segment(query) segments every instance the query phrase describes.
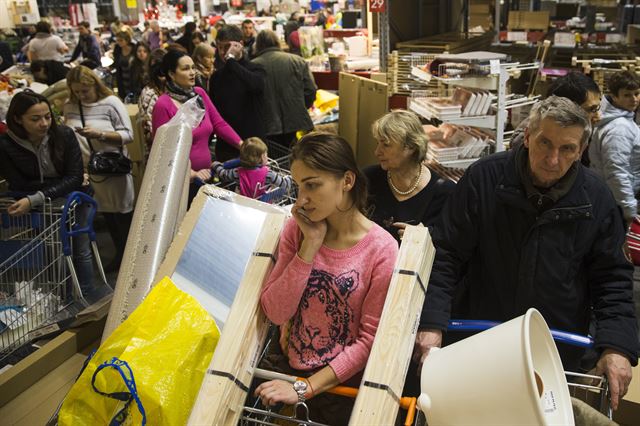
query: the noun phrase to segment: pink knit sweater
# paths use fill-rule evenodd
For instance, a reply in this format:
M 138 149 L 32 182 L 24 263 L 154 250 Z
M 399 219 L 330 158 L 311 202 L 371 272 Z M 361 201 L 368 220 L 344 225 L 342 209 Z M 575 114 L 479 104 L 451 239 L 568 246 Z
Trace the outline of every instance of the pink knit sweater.
M 288 354 L 289 363 L 292 368 L 305 371 L 313 370 L 330 365 L 340 382 L 344 382 L 364 369 L 371 349 L 383 307 L 398 251 L 398 245 L 391 235 L 375 223 L 364 238 L 354 246 L 345 250 L 334 250 L 322 245 L 311 264 L 305 262 L 296 254 L 302 239 L 302 235 L 293 217 L 286 224 L 280 239 L 277 262 L 262 291 L 261 305 L 268 318 L 277 325 L 283 325 L 291 320 Z

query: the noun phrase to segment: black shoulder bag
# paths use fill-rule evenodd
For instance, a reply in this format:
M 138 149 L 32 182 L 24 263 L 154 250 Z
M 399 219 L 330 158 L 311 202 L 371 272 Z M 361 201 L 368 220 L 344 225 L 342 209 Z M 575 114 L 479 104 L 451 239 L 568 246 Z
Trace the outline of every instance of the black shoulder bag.
M 105 179 L 109 177 L 126 175 L 131 173 L 132 167 L 132 161 L 124 155 L 122 144 L 117 152 L 99 152 L 95 151 L 90 138 L 86 138 L 90 148 L 91 153 L 87 168 L 90 176 L 105 176 Z M 83 112 L 82 104 L 79 101 L 79 108 L 81 120 L 83 128 L 86 127 Z

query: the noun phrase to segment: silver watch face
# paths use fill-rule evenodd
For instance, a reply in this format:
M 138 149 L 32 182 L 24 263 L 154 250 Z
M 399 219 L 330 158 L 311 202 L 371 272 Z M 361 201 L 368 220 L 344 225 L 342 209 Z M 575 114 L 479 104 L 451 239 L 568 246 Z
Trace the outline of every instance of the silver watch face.
M 302 394 L 306 393 L 307 389 L 307 383 L 303 381 L 297 380 L 293 385 L 294 390 L 298 393 L 301 394 Z

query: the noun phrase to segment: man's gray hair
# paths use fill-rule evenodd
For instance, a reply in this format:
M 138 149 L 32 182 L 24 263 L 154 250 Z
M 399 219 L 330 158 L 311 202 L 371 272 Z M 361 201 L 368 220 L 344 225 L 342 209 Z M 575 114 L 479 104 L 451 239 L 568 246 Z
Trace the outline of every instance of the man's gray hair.
M 551 96 L 534 105 L 529 115 L 529 134 L 536 132 L 539 128 L 541 120 L 548 118 L 551 119 L 563 128 L 574 126 L 578 126 L 584 129 L 584 133 L 580 142 L 580 146 L 586 143 L 590 137 L 592 128 L 590 120 L 586 112 L 579 106 L 567 98 L 555 96 Z

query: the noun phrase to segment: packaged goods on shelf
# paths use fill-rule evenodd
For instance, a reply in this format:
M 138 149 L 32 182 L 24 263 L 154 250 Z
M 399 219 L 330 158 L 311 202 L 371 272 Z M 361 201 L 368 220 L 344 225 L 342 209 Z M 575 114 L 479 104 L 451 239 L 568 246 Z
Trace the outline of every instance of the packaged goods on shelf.
M 485 155 L 491 145 L 495 145 L 495 138 L 492 134 L 470 127 L 444 124 L 437 128 L 430 126 L 426 126 L 425 129 L 429 138 L 427 158 L 432 161 L 436 161 L 444 165 L 449 163 L 462 161 L 462 164 L 452 164 L 461 167 L 466 167 L 468 160 L 475 160 Z

